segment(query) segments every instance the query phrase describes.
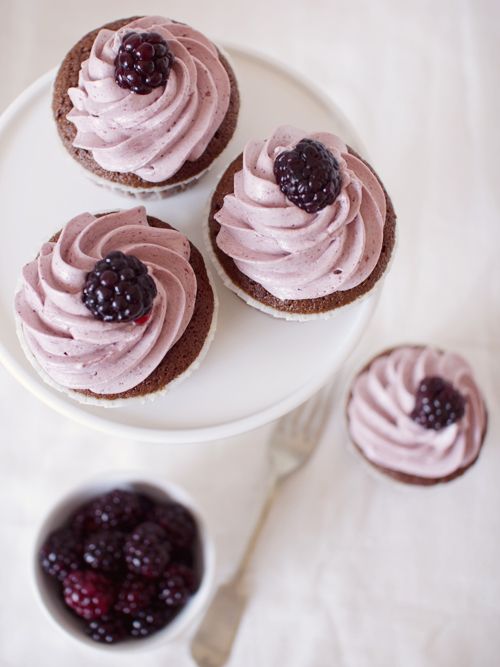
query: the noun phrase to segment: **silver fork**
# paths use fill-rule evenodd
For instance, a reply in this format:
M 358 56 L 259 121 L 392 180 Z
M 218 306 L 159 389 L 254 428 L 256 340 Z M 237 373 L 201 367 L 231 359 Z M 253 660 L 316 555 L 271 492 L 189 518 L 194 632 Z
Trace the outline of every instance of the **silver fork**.
M 271 483 L 267 499 L 238 568 L 231 580 L 219 587 L 191 643 L 191 653 L 199 667 L 220 667 L 227 662 L 248 597 L 244 580 L 248 564 L 271 507 L 284 480 L 303 465 L 315 449 L 325 426 L 331 404 L 333 389 L 333 382 L 306 402 L 283 417 L 278 421 L 271 435 L 268 450 L 271 469 Z

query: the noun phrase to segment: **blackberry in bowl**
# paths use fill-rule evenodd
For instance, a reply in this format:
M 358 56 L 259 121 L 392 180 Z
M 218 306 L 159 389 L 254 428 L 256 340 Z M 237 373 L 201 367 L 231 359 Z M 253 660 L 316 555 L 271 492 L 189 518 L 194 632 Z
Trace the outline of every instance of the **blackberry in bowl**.
M 52 621 L 74 638 L 88 645 L 113 651 L 145 649 L 173 639 L 189 625 L 207 603 L 212 585 L 215 563 L 213 544 L 199 511 L 184 491 L 166 481 L 144 475 L 116 473 L 89 482 L 65 495 L 50 512 L 37 533 L 33 566 L 35 590 L 42 607 Z M 185 533 L 192 537 L 179 548 L 168 529 L 157 523 L 156 517 L 170 512 L 186 519 Z

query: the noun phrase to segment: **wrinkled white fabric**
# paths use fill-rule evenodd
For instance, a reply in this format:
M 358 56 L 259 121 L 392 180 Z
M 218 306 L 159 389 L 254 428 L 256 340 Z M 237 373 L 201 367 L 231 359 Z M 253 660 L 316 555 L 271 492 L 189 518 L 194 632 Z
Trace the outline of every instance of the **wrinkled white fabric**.
M 399 215 L 399 245 L 373 321 L 339 381 L 335 406 L 318 449 L 311 461 L 282 487 L 252 560 L 248 581 L 250 597 L 227 667 L 496 667 L 500 653 L 500 545 L 498 521 L 500 502 L 500 188 L 498 162 L 500 153 L 498 64 L 500 55 L 497 0 L 472 0 L 404 3 L 399 0 L 333 0 L 239 3 L 229 0 L 177 2 L 177 16 L 222 43 L 228 42 L 272 56 L 303 74 L 339 105 L 362 139 Z M 51 410 L 0 365 L 0 481 L 2 604 L 0 608 L 0 663 L 9 667 L 123 667 L 194 666 L 187 646 L 194 627 L 174 643 L 141 653 L 90 650 L 59 631 L 37 608 L 30 582 L 33 529 L 64 491 L 98 473 L 119 468 L 154 471 L 186 487 L 206 513 L 217 547 L 217 581 L 228 578 L 240 557 L 263 500 L 267 469 L 266 440 L 270 427 L 228 440 L 182 446 L 152 445 L 94 431 Z M 424 343 L 458 351 L 472 366 L 489 408 L 488 434 L 478 461 L 463 477 L 439 488 L 413 489 L 373 476 L 359 458 L 348 450 L 344 392 L 354 375 L 376 352 L 401 343 Z M 3 66 L 0 102 L 2 109 L 38 76 L 54 66 L 84 30 L 125 15 L 123 0 L 87 1 L 85 8 L 57 0 L 27 0 L 8 3 L 0 49 Z M 287 118 L 263 118 L 262 81 L 244 89 L 238 150 L 248 138 L 243 130 L 254 120 L 258 139 Z M 64 192 L 48 186 L 40 199 L 41 225 L 56 201 L 72 215 L 81 211 L 80 201 L 68 201 Z M 21 26 L 30 39 L 23 41 L 23 55 L 15 59 L 11 55 L 19 43 Z M 237 346 L 221 323 L 217 332 L 229 346 Z M 19 201 L 36 184 L 19 183 Z M 285 330 L 310 324 L 272 321 Z M 147 6 L 164 13 L 166 3 L 153 0 Z M 37 246 L 39 238 L 28 238 L 24 252 Z M 110 195 L 102 193 L 98 209 L 104 211 Z M 24 224 L 17 218 L 2 221 L 4 226 Z M 174 202 L 155 204 L 165 212 Z M 82 182 L 82 200 L 91 187 Z M 190 202 L 194 190 L 180 198 Z M 296 122 L 307 127 L 307 117 Z

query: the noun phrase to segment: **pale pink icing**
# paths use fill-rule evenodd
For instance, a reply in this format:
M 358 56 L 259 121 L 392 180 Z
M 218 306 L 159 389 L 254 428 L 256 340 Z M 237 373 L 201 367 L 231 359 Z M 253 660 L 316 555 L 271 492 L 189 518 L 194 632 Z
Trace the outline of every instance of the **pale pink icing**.
M 312 299 L 357 286 L 369 276 L 378 261 L 382 246 L 386 207 L 384 192 L 375 176 L 363 162 L 349 153 L 345 144 L 335 135 L 323 132 L 307 132 L 292 126 L 280 126 L 267 141 L 250 140 L 245 147 L 243 157 L 243 169 L 234 176 L 234 193 L 225 197 L 223 208 L 214 216 L 221 226 L 216 243 L 225 253 L 233 258 L 237 267 L 246 275 L 262 285 L 270 293 L 280 299 Z M 308 213 L 294 205 L 280 190 L 273 173 L 274 161 L 278 154 L 292 148 L 304 137 L 314 138 L 327 146 L 339 162 L 342 181 L 341 191 L 334 203 L 315 213 Z
M 99 394 L 112 394 L 125 391 L 137 385 L 150 374 L 185 331 L 193 313 L 197 287 L 195 274 L 189 262 L 190 248 L 187 238 L 178 231 L 149 227 L 143 206 L 126 211 L 111 213 L 98 218 L 88 213 L 78 215 L 66 224 L 57 243 L 44 243 L 36 260 L 26 265 L 23 270 L 24 286 L 16 296 L 15 307 L 23 326 L 24 336 L 36 360 L 52 379 L 64 387 L 75 389 L 88 389 Z M 95 318 L 83 303 L 81 290 L 87 275 L 97 262 L 113 250 L 118 250 L 135 256 L 145 264 L 157 287 L 157 292 L 149 320 L 144 324 L 104 322 Z
M 486 423 L 486 412 L 481 393 L 474 379 L 471 367 L 462 357 L 454 353 L 442 352 L 432 348 L 400 347 L 386 355 L 378 357 L 354 382 L 348 407 L 349 429 L 353 440 L 369 460 L 383 467 L 426 478 L 438 478 L 446 476 L 474 461 L 482 444 Z M 427 429 L 413 421 L 410 416 L 415 406 L 415 396 L 421 381 L 428 376 L 439 376 L 450 382 L 466 399 L 465 415 L 456 423 L 439 430 Z
M 122 173 L 131 172 L 149 182 L 161 182 L 176 173 L 186 160 L 194 161 L 201 156 L 221 123 L 229 106 L 230 84 L 227 73 L 220 61 L 216 47 L 203 35 L 190 27 L 162 17 L 153 16 L 139 19 L 116 31 L 102 29 L 95 39 L 89 59 L 82 63 L 78 88 L 69 88 L 68 93 L 74 107 L 67 117 L 78 128 L 74 146 L 90 150 L 94 159 L 103 169 Z M 158 32 L 167 42 L 176 59 L 166 84 L 145 95 L 138 95 L 119 87 L 114 78 L 114 61 L 124 34 L 131 31 L 140 32 Z

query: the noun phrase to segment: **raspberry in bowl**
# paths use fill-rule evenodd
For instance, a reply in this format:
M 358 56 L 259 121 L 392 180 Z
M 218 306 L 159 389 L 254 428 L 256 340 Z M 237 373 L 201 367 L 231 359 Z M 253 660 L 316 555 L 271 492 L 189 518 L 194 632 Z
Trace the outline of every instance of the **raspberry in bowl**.
M 91 646 L 117 651 L 149 648 L 173 639 L 187 627 L 205 606 L 211 591 L 215 565 L 213 545 L 201 515 L 185 492 L 168 482 L 143 475 L 111 474 L 66 494 L 50 513 L 38 532 L 34 552 L 34 575 L 35 587 L 42 606 L 52 620 L 74 638 Z

